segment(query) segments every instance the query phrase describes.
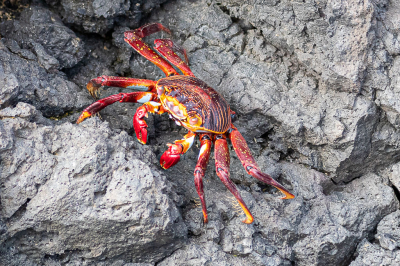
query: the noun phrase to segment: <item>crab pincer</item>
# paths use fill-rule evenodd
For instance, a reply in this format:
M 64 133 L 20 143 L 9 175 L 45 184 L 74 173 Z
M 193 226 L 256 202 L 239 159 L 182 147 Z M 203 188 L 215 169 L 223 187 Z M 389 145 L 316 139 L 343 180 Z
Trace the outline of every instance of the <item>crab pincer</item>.
M 142 104 L 137 110 L 133 118 L 133 124 L 136 135 L 137 138 L 140 143 L 145 144 L 147 143 L 147 133 L 148 133 L 147 129 L 148 125 L 147 124 L 143 118 L 146 117 L 147 119 L 148 115 L 148 111 L 146 106 Z
M 182 154 L 183 149 L 182 145 L 178 144 L 169 144 L 171 143 L 167 144 L 168 148 L 163 154 L 160 159 L 160 164 L 162 168 L 167 169 L 173 166 L 178 163 L 180 159 L 180 155 Z

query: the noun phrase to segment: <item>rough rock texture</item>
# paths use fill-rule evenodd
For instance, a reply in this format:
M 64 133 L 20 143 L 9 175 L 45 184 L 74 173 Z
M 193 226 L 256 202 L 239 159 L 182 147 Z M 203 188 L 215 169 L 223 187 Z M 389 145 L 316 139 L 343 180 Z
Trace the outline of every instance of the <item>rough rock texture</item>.
M 0 30 L 3 37 L 0 41 L 0 75 L 3 80 L 1 88 L 0 104 L 2 108 L 21 102 L 25 102 L 35 105 L 46 117 L 54 117 L 62 115 L 69 111 L 75 110 L 83 107 L 91 102 L 85 91 L 74 83 L 67 79 L 65 74 L 57 69 L 74 66 L 82 59 L 85 53 L 82 42 L 73 31 L 63 25 L 57 15 L 46 9 L 37 5 L 32 5 L 22 11 L 19 20 L 8 20 L 1 23 Z
M 369 265 L 396 265 L 400 263 L 400 254 L 398 248 L 400 244 L 400 224 L 399 226 L 400 211 L 396 211 L 382 219 L 378 226 L 377 231 L 375 238 L 379 242 L 370 243 L 366 238 L 358 245 L 357 252 L 357 256 L 356 260 L 351 263 L 350 266 Z
M 13 16 L 0 16 L 0 75 L 3 81 L 0 96 L 0 265 L 194 265 L 400 265 L 399 193 L 400 187 L 400 95 L 399 68 L 400 40 L 398 36 L 400 5 L 395 0 L 299 1 L 180 0 L 176 1 L 105 1 L 35 0 L 28 6 L 6 6 L 3 15 L 13 9 Z M 255 218 L 252 225 L 243 224 L 244 215 L 234 198 L 216 176 L 212 158 L 203 182 L 210 221 L 204 226 L 198 197 L 193 180 L 193 171 L 199 151 L 198 142 L 184 155 L 178 165 L 168 170 L 160 169 L 157 158 L 166 150 L 165 144 L 181 138 L 185 131 L 165 116 L 149 116 L 149 144 L 143 147 L 133 138 L 132 117 L 138 105 L 117 103 L 103 110 L 100 117 L 90 119 L 79 125 L 73 124 L 82 109 L 93 101 L 84 87 L 90 79 L 102 75 L 116 75 L 157 80 L 163 76 L 162 71 L 131 49 L 123 40 L 123 32 L 149 22 L 160 22 L 172 30 L 172 37 L 162 32 L 145 39 L 150 45 L 155 38 L 171 38 L 187 50 L 193 73 L 222 94 L 239 117 L 235 124 L 245 137 L 262 170 L 270 174 L 297 196 L 291 200 L 281 200 L 279 192 L 247 175 L 231 148 L 231 177 Z M 103 88 L 101 97 L 129 90 L 114 88 Z
M 185 225 L 177 209 L 170 196 L 171 192 L 164 177 L 153 167 L 155 159 L 147 147 L 138 145 L 125 131 L 114 136 L 105 122 L 93 119 L 80 126 L 66 123 L 57 126 L 39 124 L 42 119 L 35 108 L 25 103 L 19 103 L 15 109 L 8 108 L 1 110 L 2 139 L 4 139 L 1 156 L 2 165 L 0 179 L 2 183 L 0 197 L 2 204 L 1 216 L 7 227 L 7 231 L 2 236 L 1 252 L 8 255 L 25 254 L 32 260 L 40 264 L 55 256 L 74 258 L 81 257 L 89 261 L 115 257 L 146 262 L 155 262 L 181 246 L 187 234 Z M 25 246 L 24 242 L 33 242 L 34 246 Z M 3 257 L 3 265 L 7 264 L 7 257 Z M 38 115 L 41 120 L 34 120 Z
M 75 66 L 83 57 L 85 53 L 82 40 L 70 29 L 63 25 L 58 15 L 39 5 L 32 5 L 22 11 L 19 20 L 13 20 L 2 23 L 1 28 L 2 36 L 16 40 L 18 44 L 24 48 L 31 47 L 40 60 L 45 61 L 51 61 L 51 66 L 57 69 L 62 68 L 69 68 Z M 50 70 L 44 63 L 42 63 L 45 69 Z
M 89 33 L 98 33 L 103 34 L 113 29 L 113 27 L 123 25 L 133 27 L 138 27 L 142 16 L 148 13 L 157 6 L 166 1 L 167 0 L 118 0 L 114 1 L 100 0 L 87 0 L 83 1 L 73 0 L 44 0 L 50 5 L 56 9 L 60 14 L 64 22 L 64 23 L 73 25 L 74 27 Z

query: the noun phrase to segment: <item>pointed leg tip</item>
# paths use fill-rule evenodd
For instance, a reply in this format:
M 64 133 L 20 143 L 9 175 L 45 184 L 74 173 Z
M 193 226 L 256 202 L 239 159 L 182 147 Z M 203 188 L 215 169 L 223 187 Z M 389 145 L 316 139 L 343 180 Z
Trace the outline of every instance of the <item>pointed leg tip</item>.
M 87 118 L 91 116 L 92 115 L 88 112 L 83 112 L 79 117 L 76 122 L 76 124 L 78 124 L 85 120 Z
M 290 195 L 286 195 L 280 199 L 291 199 L 295 198 L 295 196 L 291 194 Z
M 285 196 L 280 199 L 291 199 L 295 198 L 295 196 L 289 192 L 285 191 L 282 191 L 284 190 L 278 188 Z
M 170 29 L 166 27 L 159 23 L 158 23 L 160 28 L 165 32 L 169 34 L 170 36 L 171 34 L 171 33 Z
M 249 217 L 251 218 L 247 217 L 244 221 L 241 221 L 246 224 L 250 224 L 253 223 L 254 220 L 253 217 Z
M 207 213 L 203 211 L 203 218 L 204 224 L 207 224 L 208 222 L 208 214 Z

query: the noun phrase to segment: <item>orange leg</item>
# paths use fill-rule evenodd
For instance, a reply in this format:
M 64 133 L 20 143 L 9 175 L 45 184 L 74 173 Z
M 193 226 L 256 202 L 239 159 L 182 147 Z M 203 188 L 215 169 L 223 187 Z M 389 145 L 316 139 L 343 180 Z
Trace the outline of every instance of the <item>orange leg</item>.
M 156 65 L 164 72 L 166 76 L 177 75 L 179 74 L 176 71 L 165 59 L 160 56 L 145 43 L 141 39 L 145 37 L 159 31 L 164 31 L 170 34 L 169 30 L 159 23 L 152 23 L 154 24 L 149 24 L 135 30 L 131 31 L 127 31 L 124 33 L 126 42 L 139 53 L 147 59 Z
M 156 81 L 141 79 L 121 77 L 109 76 L 100 76 L 89 81 L 87 85 L 88 90 L 93 97 L 95 97 L 97 91 L 100 87 L 105 86 L 116 87 L 127 88 L 131 88 L 136 90 L 156 92 Z
M 196 165 L 194 172 L 194 179 L 197 192 L 199 196 L 201 202 L 204 221 L 204 223 L 208 223 L 208 218 L 205 199 L 204 195 L 203 186 L 203 182 L 202 180 L 205 174 L 206 168 L 207 167 L 210 156 L 211 150 L 211 145 L 212 143 L 211 138 L 212 138 L 210 134 L 201 134 L 200 137 L 201 144 L 200 151 L 197 164 Z
M 270 176 L 267 174 L 262 172 L 253 158 L 245 140 L 238 130 L 232 125 L 233 129 L 229 135 L 233 147 L 247 173 L 259 180 L 265 183 L 273 186 L 279 190 L 286 196 L 281 199 L 291 199 L 296 197 L 292 194 L 285 188 Z
M 239 203 L 243 210 L 247 218 L 242 222 L 250 225 L 253 221 L 253 217 L 240 195 L 239 191 L 238 191 L 236 186 L 229 177 L 230 175 L 229 171 L 230 165 L 230 157 L 227 143 L 225 135 L 217 135 L 215 142 L 215 149 L 214 147 L 215 156 L 216 170 L 217 174 L 223 183 L 230 191 L 235 197 Z
M 156 39 L 154 42 L 155 46 L 154 48 L 159 52 L 170 62 L 180 70 L 181 70 L 184 75 L 193 76 L 194 78 L 194 75 L 190 69 L 188 65 L 188 60 L 187 55 L 185 49 L 184 49 L 176 44 L 174 44 L 171 40 L 167 39 Z M 185 58 L 185 62 L 176 54 L 177 52 L 182 54 Z
M 85 119 L 97 113 L 106 107 L 118 101 L 120 102 L 124 102 L 143 103 L 151 101 L 158 101 L 157 94 L 150 92 L 133 92 L 129 93 L 121 93 L 104 98 L 97 101 L 92 104 L 85 109 L 79 117 L 76 124 L 81 123 Z

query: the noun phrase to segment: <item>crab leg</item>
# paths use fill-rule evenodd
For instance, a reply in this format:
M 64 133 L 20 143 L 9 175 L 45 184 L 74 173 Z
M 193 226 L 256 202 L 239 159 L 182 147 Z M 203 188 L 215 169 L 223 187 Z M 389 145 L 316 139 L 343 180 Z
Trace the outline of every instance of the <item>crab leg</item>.
M 229 135 L 233 147 L 247 173 L 259 180 L 265 183 L 273 186 L 279 190 L 286 196 L 281 199 L 291 199 L 296 197 L 292 194 L 285 188 L 270 176 L 267 174 L 262 172 L 259 168 L 256 162 L 252 156 L 250 151 L 245 140 L 238 130 L 232 125 L 232 129 L 233 129 Z
M 88 82 L 87 89 L 94 98 L 98 89 L 103 86 L 117 87 L 126 88 L 131 88 L 137 90 L 144 91 L 148 91 L 155 92 L 156 84 L 158 82 L 144 79 L 128 78 L 124 77 L 106 76 L 104 75 L 93 79 Z
M 150 92 L 133 92 L 129 93 L 121 93 L 110 96 L 99 100 L 95 102 L 86 108 L 79 117 L 76 124 L 81 123 L 85 119 L 93 115 L 103 109 L 107 106 L 112 104 L 118 101 L 121 102 L 146 103 L 145 102 L 157 100 L 157 94 Z
M 185 135 L 183 139 L 175 141 L 174 144 L 168 143 L 167 146 L 170 146 L 169 147 L 160 158 L 160 163 L 162 168 L 167 169 L 173 166 L 177 163 L 178 163 L 180 159 L 180 155 L 185 153 L 189 150 L 193 143 L 195 138 L 196 134 L 190 131 L 189 132 L 189 133 Z
M 176 44 L 174 44 L 171 40 L 167 39 L 157 39 L 154 41 L 155 47 L 153 48 L 163 55 L 166 59 L 180 70 L 181 70 L 184 75 L 193 76 L 194 78 L 194 75 L 190 69 L 188 65 L 188 60 L 187 55 L 185 49 L 184 49 Z M 182 54 L 185 58 L 185 62 L 176 54 L 177 52 Z
M 194 172 L 194 180 L 197 192 L 199 196 L 201 202 L 204 221 L 204 223 L 208 223 L 208 218 L 205 199 L 204 195 L 202 178 L 204 177 L 206 169 L 209 159 L 211 151 L 211 143 L 212 145 L 211 136 L 208 134 L 201 134 L 200 137 L 201 142 L 200 151 L 197 164 L 196 165 Z
M 145 43 L 141 39 L 145 37 L 159 31 L 164 31 L 170 33 L 169 29 L 168 29 L 159 23 L 152 23 L 154 24 L 149 24 L 135 30 L 131 31 L 126 31 L 124 34 L 125 38 L 124 40 L 133 48 L 139 53 L 157 66 L 164 72 L 167 77 L 173 75 L 179 75 L 176 71 L 165 59 L 161 57 Z
M 216 170 L 217 174 L 223 183 L 230 191 L 235 197 L 239 203 L 243 210 L 247 218 L 242 222 L 248 224 L 253 223 L 253 217 L 250 212 L 243 200 L 236 186 L 233 182 L 229 177 L 230 175 L 229 171 L 230 165 L 230 158 L 227 141 L 225 135 L 217 135 L 215 142 L 215 149 L 214 147 L 215 156 Z

